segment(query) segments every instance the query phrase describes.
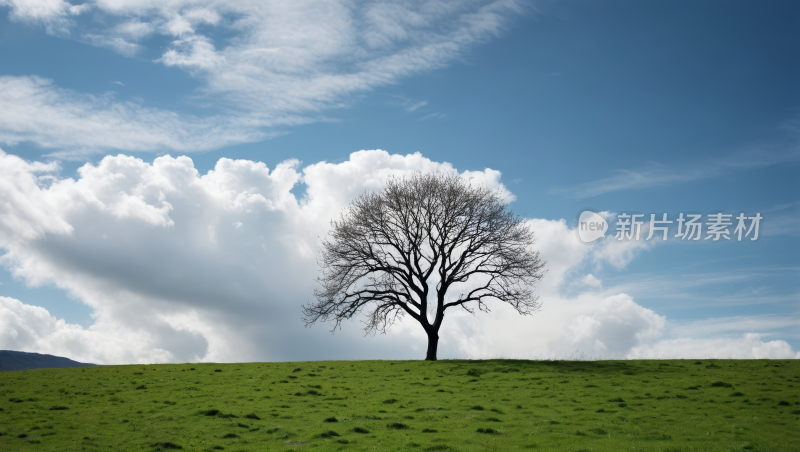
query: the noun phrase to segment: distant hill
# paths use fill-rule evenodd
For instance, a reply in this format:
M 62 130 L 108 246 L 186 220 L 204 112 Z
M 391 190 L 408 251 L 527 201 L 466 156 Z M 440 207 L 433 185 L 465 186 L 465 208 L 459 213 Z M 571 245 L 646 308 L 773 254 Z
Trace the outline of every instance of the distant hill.
M 95 366 L 95 364 L 81 363 L 67 358 L 44 354 L 21 352 L 16 351 L 0 350 L 0 371 L 21 370 L 48 368 L 61 368 L 78 367 Z

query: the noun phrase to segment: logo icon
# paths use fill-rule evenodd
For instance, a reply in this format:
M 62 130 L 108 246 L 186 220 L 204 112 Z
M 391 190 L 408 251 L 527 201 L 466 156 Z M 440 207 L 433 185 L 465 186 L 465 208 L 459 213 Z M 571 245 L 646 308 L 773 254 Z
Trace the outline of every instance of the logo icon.
M 578 234 L 580 239 L 585 243 L 590 243 L 600 238 L 604 237 L 608 229 L 608 224 L 604 218 L 598 214 L 592 211 L 584 211 L 579 215 L 578 226 Z

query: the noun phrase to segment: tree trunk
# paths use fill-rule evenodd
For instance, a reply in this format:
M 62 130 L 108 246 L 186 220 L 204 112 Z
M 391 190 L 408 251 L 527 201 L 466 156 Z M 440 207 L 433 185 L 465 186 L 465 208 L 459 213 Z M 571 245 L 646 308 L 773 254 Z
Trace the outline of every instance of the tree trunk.
M 427 354 L 425 360 L 433 361 L 437 360 L 437 351 L 439 338 L 438 331 L 433 332 L 428 332 L 428 343 Z

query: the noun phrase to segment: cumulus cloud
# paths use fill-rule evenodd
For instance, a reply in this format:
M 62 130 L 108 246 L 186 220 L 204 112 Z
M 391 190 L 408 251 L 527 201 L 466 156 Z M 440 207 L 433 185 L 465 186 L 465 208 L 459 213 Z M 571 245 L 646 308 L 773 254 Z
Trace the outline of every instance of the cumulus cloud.
M 604 358 L 624 358 L 631 348 L 654 342 L 663 334 L 666 322 L 664 317 L 635 303 L 630 296 L 623 294 L 607 297 L 594 293 L 588 292 L 573 298 L 560 296 L 556 293 L 542 294 L 543 306 L 540 312 L 530 317 L 521 317 L 503 305 L 485 318 L 474 317 L 462 314 L 447 320 L 458 356 L 473 358 L 563 358 L 572 356 L 597 359 Z
M 606 263 L 618 269 L 623 269 L 638 255 L 653 248 L 657 242 L 644 240 L 645 235 L 639 240 L 629 239 L 623 240 L 616 240 L 612 236 L 602 241 L 594 248 L 593 257 L 595 262 L 600 263 Z
M 586 274 L 580 281 L 581 284 L 586 286 L 595 287 L 601 287 L 602 285 L 602 281 L 593 275 L 591 274 Z
M 257 161 L 221 159 L 207 174 L 199 174 L 189 157 L 160 156 L 151 163 L 125 155 L 107 156 L 98 163 L 81 166 L 76 179 L 58 177 L 58 164 L 26 161 L 0 151 L 0 246 L 4 251 L 0 263 L 29 285 L 54 284 L 93 309 L 95 321 L 88 329 L 53 318 L 46 310 L 14 299 L 0 298 L 0 347 L 51 353 L 96 363 L 384 358 L 419 358 L 425 349 L 425 337 L 418 325 L 405 320 L 384 337 L 364 338 L 357 319 L 332 336 L 325 324 L 303 329 L 300 306 L 309 301 L 318 269 L 316 262 L 318 239 L 341 209 L 364 190 L 382 188 L 388 178 L 420 171 L 459 175 L 495 189 L 509 202 L 514 199 L 495 170 L 459 171 L 448 163 L 434 162 L 419 154 L 395 155 L 380 150 L 355 152 L 342 163 L 319 162 L 303 167 L 293 159 L 271 168 Z M 680 355 L 698 344 L 724 345 L 725 341 L 689 335 L 692 344 L 672 335 L 666 318 L 640 305 L 626 294 L 606 294 L 580 269 L 594 262 L 595 249 L 580 242 L 564 220 L 528 219 L 538 237 L 537 247 L 548 262 L 548 272 L 537 291 L 544 303 L 541 312 L 529 317 L 518 316 L 510 307 L 494 304 L 491 313 L 473 316 L 461 311 L 449 311 L 441 333 L 441 357 L 562 357 L 579 349 L 593 357 L 654 356 L 668 352 Z M 745 341 L 732 341 L 726 346 L 758 351 L 759 356 L 784 356 L 792 350 L 774 341 L 762 344 L 750 337 Z M 566 296 L 564 287 L 575 287 L 574 281 L 590 281 L 578 295 Z M 303 182 L 305 194 L 298 199 L 291 190 Z
M 720 358 L 725 359 L 800 359 L 800 352 L 795 352 L 789 344 L 782 340 L 763 341 L 760 334 L 754 333 L 745 333 L 742 337 L 734 339 L 728 337 L 706 338 L 680 338 L 661 341 L 655 344 L 633 348 L 626 356 L 632 359 Z
M 87 9 L 58 0 L 0 0 L 0 5 L 9 5 L 12 18 L 29 22 L 46 21 L 88 44 L 110 48 L 126 56 L 139 55 L 151 45 L 161 55 L 153 63 L 180 68 L 197 78 L 203 84 L 195 96 L 203 99 L 203 104 L 224 112 L 224 116 L 201 118 L 66 91 L 45 80 L 29 77 L 5 77 L 0 85 L 4 113 L 0 118 L 0 143 L 30 142 L 44 148 L 54 148 L 79 153 L 104 152 L 110 149 L 124 151 L 165 151 L 194 152 L 265 139 L 282 127 L 323 119 L 323 111 L 351 104 L 354 95 L 395 83 L 407 76 L 444 67 L 476 43 L 492 38 L 508 26 L 509 19 L 523 11 L 517 0 L 472 1 L 443 3 L 437 0 L 398 4 L 372 1 L 355 4 L 343 0 L 257 1 L 221 2 L 214 0 L 157 2 L 149 1 L 103 0 L 93 4 L 94 19 L 73 28 L 70 17 Z
M 70 324 L 53 317 L 43 308 L 25 304 L 15 299 L 0 296 L 0 343 L 4 349 L 39 352 L 69 357 L 80 361 L 106 363 L 111 362 L 135 363 L 193 361 L 204 357 L 207 352 L 207 342 L 201 334 L 195 331 L 179 329 L 157 322 L 148 326 L 146 332 L 134 330 L 127 324 L 120 324 L 103 317 L 88 328 Z
M 101 352 L 80 359 L 98 362 L 119 362 L 186 359 L 195 356 L 210 360 L 263 359 L 290 359 L 309 350 L 302 347 L 314 338 L 332 345 L 325 326 L 305 331 L 300 320 L 300 304 L 308 300 L 317 268 L 315 260 L 318 236 L 346 203 L 366 189 L 380 188 L 388 177 L 418 171 L 458 173 L 450 164 L 432 162 L 418 154 L 399 156 L 380 151 L 361 151 L 342 164 L 317 163 L 300 170 L 297 161 L 287 161 L 270 170 L 263 163 L 222 159 L 206 175 L 199 174 L 188 157 L 158 157 L 152 164 L 124 155 L 105 157 L 98 165 L 84 164 L 77 180 L 57 178 L 57 165 L 26 161 L 0 152 L 0 189 L 6 202 L 0 205 L 0 245 L 6 251 L 1 260 L 14 275 L 32 285 L 54 283 L 95 310 L 96 325 L 89 329 L 61 325 L 37 308 L 38 317 L 3 314 L 22 332 L 26 321 L 53 324 L 47 328 L 29 327 L 38 333 L 23 343 L 9 342 L 10 346 L 50 347 L 65 328 L 88 344 L 116 330 L 140 339 L 144 346 L 112 355 Z M 463 176 L 488 185 L 511 197 L 494 170 L 463 172 Z M 303 179 L 307 187 L 305 199 L 297 200 L 290 190 Z M 339 337 L 361 336 L 356 324 Z M 317 347 L 314 353 L 324 353 L 325 347 Z

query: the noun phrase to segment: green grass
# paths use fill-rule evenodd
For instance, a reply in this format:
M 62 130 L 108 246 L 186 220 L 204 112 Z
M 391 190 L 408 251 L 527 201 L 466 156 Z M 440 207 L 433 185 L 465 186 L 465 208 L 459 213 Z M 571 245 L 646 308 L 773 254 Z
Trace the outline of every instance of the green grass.
M 369 451 L 479 451 L 537 450 L 578 451 L 765 451 L 800 450 L 800 361 L 729 360 L 677 361 L 535 361 L 493 360 L 485 361 L 394 362 L 384 361 L 226 364 L 140 365 L 0 372 L 0 451 L 185 450 L 195 451 L 340 450 Z

